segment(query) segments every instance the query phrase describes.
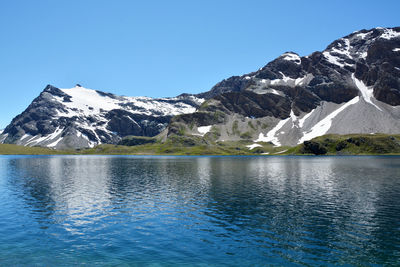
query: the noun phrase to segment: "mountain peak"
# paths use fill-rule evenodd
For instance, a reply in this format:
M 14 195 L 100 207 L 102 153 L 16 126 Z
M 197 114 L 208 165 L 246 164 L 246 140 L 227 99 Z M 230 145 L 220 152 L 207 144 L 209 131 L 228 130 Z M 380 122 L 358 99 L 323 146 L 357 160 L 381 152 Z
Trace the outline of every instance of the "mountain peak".
M 91 89 L 85 88 L 78 84 L 71 88 L 58 88 L 49 84 L 39 96 L 35 98 L 25 111 L 16 117 L 11 122 L 0 136 L 0 142 L 11 143 L 28 146 L 43 146 L 53 148 L 75 148 L 92 147 L 99 144 L 106 143 L 116 144 L 122 138 L 127 135 L 148 136 L 155 136 L 165 129 L 172 116 L 194 112 L 201 102 L 193 96 L 188 97 L 155 99 L 143 97 L 130 97 L 120 96 Z
M 286 52 L 279 57 L 279 58 L 284 60 L 291 61 L 297 64 L 301 64 L 301 59 L 299 55 L 297 53 L 293 52 Z

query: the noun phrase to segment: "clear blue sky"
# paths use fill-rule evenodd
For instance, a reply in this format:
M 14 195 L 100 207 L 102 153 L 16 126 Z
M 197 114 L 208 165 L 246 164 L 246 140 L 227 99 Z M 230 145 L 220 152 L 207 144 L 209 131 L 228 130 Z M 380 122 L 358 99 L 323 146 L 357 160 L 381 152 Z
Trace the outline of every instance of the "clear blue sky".
M 206 91 L 222 79 L 256 70 L 286 51 L 294 51 L 303 56 L 324 48 L 333 40 L 363 28 L 400 26 L 400 1 L 363 1 L 337 0 L 333 1 L 313 0 L 301 1 L 211 0 L 191 1 L 187 0 L 149 1 L 120 0 L 110 1 L 93 0 L 35 1 L 28 0 L 0 1 L 0 84 L 1 88 L 0 109 L 0 129 L 5 127 L 13 117 L 22 112 L 48 83 L 63 88 L 69 88 L 79 83 L 86 87 L 131 96 L 175 96 L 183 92 L 194 93 Z

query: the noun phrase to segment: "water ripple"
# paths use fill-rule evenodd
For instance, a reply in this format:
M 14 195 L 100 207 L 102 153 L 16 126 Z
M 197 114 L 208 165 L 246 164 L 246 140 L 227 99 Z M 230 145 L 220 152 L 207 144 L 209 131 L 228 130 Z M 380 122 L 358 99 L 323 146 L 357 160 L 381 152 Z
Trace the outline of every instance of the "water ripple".
M 400 168 L 400 157 L 155 157 L 118 157 L 92 156 L 18 157 L 0 157 L 0 262 L 4 265 L 62 265 L 197 266 L 258 266 L 273 265 L 308 266 L 353 265 L 360 266 L 395 265 L 400 261 Z

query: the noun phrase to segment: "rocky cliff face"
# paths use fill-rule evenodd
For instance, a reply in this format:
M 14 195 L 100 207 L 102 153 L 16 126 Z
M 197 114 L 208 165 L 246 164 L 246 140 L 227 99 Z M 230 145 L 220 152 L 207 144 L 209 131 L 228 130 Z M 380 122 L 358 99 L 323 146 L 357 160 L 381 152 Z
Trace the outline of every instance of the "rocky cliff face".
M 23 113 L 14 118 L 10 125 L 8 125 L 2 134 L 0 140 L 5 143 L 10 143 L 29 146 L 44 146 L 54 148 L 78 148 L 91 147 L 103 143 L 117 144 L 123 137 L 128 135 L 147 136 L 154 136 L 158 134 L 166 127 L 173 116 L 178 114 L 194 112 L 202 101 L 202 99 L 188 95 L 180 97 L 155 99 L 144 97 L 126 97 L 84 88 L 78 85 L 70 89 L 61 89 L 48 85 Z
M 167 130 L 169 135 L 179 133 L 201 135 L 218 141 L 248 139 L 257 142 L 271 142 L 277 145 L 293 145 L 327 133 L 347 134 L 352 133 L 400 133 L 400 28 L 374 28 L 376 29 L 358 31 L 333 42 L 323 52 L 316 52 L 308 56 L 302 57 L 292 52 L 287 52 L 257 71 L 245 75 L 232 77 L 217 84 L 209 91 L 198 96 L 208 99 L 195 114 L 182 115 L 174 119 Z M 191 124 L 189 128 L 185 126 L 189 120 Z M 204 133 L 204 129 L 210 130 Z

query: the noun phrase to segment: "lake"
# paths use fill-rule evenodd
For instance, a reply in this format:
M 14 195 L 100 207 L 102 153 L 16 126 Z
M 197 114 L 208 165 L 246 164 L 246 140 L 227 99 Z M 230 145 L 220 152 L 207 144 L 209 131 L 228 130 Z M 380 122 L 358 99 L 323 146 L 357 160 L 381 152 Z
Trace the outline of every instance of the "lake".
M 0 266 L 68 266 L 72 265 L 101 266 L 257 266 L 273 265 L 304 266 L 355 265 L 359 266 L 398 265 L 400 261 L 400 157 L 285 157 L 189 157 L 125 156 L 0 156 Z

